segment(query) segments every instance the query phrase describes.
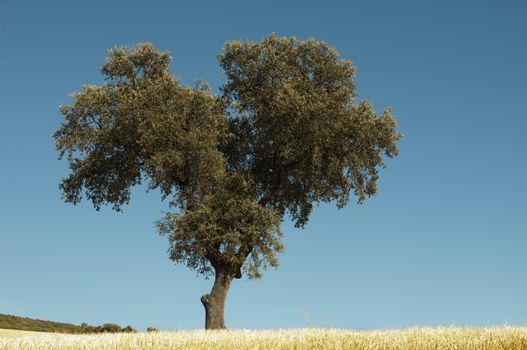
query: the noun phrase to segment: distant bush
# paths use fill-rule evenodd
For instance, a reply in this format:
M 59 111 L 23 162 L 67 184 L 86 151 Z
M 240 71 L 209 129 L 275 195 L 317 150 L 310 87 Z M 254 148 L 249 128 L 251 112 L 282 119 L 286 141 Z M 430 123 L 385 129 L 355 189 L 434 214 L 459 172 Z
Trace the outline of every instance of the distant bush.
M 85 323 L 84 322 L 81 326 L 81 327 L 84 333 L 118 333 L 122 332 L 129 333 L 133 333 L 137 332 L 133 327 L 129 325 L 124 328 L 121 328 L 118 324 L 110 323 L 103 324 L 102 326 L 91 326 Z
M 97 328 L 100 328 L 99 333 L 118 333 L 122 331 L 121 327 L 119 325 L 111 323 L 107 323 Z
M 129 325 L 127 325 L 124 329 L 123 327 L 121 331 L 127 333 L 135 333 L 137 332 L 134 328 Z
M 154 327 L 148 327 L 147 330 L 147 332 L 158 332 L 160 331 L 156 328 Z

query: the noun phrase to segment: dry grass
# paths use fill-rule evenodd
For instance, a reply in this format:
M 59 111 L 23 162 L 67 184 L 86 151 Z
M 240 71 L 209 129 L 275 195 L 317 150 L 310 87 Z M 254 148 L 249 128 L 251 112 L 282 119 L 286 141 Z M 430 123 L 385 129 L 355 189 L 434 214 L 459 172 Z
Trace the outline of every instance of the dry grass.
M 371 331 L 354 331 L 330 329 L 274 330 L 255 331 L 251 330 L 216 331 L 185 331 L 150 333 L 124 334 L 73 335 L 57 334 L 21 334 L 16 337 L 4 337 L 4 330 L 0 334 L 0 349 L 18 350 L 79 349 L 121 350 L 136 349 L 148 349 L 171 350 L 182 349 L 189 350 L 230 349 L 234 350 L 251 349 L 296 349 L 300 350 L 323 349 L 377 350 L 381 349 L 406 350 L 444 350 L 448 349 L 463 350 L 527 350 L 527 327 L 465 328 L 455 328 L 416 328 L 401 330 Z
M 6 329 L 0 329 L 0 344 L 2 344 L 2 341 L 6 338 L 18 338 L 28 336 L 36 336 L 49 335 L 49 333 L 36 332 L 30 331 L 25 331 Z

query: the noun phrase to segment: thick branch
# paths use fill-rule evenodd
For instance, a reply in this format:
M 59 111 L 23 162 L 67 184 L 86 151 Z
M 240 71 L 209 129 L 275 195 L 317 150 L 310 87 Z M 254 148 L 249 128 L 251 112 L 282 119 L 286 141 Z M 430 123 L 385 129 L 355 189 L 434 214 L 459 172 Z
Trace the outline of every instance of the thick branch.
M 242 276 L 241 272 L 241 268 L 245 262 L 248 256 L 252 251 L 253 248 L 252 245 L 246 243 L 241 246 L 236 255 L 237 260 L 239 263 L 236 269 L 234 277 L 238 279 L 240 279 Z
M 219 244 L 218 247 L 209 248 L 206 253 L 206 257 L 214 268 L 217 269 L 221 267 L 225 264 L 224 260 L 219 251 Z

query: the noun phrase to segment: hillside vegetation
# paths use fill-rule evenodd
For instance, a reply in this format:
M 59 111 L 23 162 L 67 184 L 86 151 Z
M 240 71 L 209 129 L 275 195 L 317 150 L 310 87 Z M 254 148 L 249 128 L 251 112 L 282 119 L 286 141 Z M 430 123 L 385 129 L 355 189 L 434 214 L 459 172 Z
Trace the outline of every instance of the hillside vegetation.
M 43 320 L 14 316 L 12 315 L 0 314 L 0 329 L 6 329 L 30 331 L 58 333 L 84 333 L 83 328 L 74 324 L 55 322 Z
M 125 328 L 113 323 L 107 323 L 101 326 L 92 326 L 85 323 L 79 326 L 73 324 L 56 322 L 41 320 L 9 315 L 0 314 L 0 329 L 5 329 L 40 332 L 77 334 L 90 333 L 118 333 L 122 332 L 129 333 L 137 332 L 129 325 Z
M 34 337 L 10 338 L 0 338 L 0 350 L 50 350 L 54 349 L 77 350 L 95 349 L 100 350 L 141 350 L 145 349 L 168 350 L 188 349 L 199 350 L 221 349 L 226 350 L 261 349 L 286 350 L 296 349 L 309 350 L 319 349 L 378 350 L 435 350 L 442 349 L 471 350 L 527 350 L 527 327 L 498 327 L 494 328 L 416 328 L 400 330 L 370 331 L 355 331 L 327 329 L 268 330 L 262 331 L 240 330 L 191 331 L 136 333 L 77 335 L 51 334 Z

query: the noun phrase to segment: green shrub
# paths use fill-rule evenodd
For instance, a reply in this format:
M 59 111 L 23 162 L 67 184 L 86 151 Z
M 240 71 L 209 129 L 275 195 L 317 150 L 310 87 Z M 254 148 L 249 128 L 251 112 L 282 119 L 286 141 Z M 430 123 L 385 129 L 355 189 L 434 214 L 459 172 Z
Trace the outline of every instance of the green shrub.
M 128 325 L 124 328 L 123 327 L 121 331 L 127 333 L 135 333 L 137 332 L 132 326 Z
M 106 323 L 99 327 L 97 327 L 101 329 L 99 329 L 99 333 L 118 333 L 122 331 L 121 327 L 119 325 L 112 323 Z

